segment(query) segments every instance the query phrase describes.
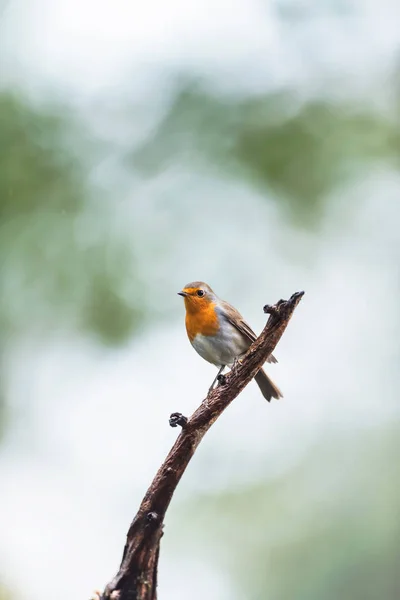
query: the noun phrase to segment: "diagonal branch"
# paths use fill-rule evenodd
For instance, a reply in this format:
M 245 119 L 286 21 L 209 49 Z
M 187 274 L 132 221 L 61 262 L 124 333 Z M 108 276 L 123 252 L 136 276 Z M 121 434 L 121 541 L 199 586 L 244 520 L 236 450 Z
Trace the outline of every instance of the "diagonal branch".
M 102 595 L 97 597 L 103 600 L 156 600 L 157 570 L 160 540 L 163 533 L 163 521 L 174 492 L 189 462 L 201 440 L 209 428 L 256 374 L 268 357 L 274 350 L 287 326 L 290 318 L 305 292 L 299 292 L 292 295 L 288 301 L 281 300 L 274 306 L 264 306 L 264 312 L 270 315 L 267 323 L 261 334 L 251 346 L 242 361 L 223 378 L 219 386 L 210 392 L 205 400 L 188 420 L 179 413 L 171 415 L 170 422 L 171 426 L 181 425 L 183 429 L 151 484 L 129 529 L 120 568 L 116 576 L 106 587 Z

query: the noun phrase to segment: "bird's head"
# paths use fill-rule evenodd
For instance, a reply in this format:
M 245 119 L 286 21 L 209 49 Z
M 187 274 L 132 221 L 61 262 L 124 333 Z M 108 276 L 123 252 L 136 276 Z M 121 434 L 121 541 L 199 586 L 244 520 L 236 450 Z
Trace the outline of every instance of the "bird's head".
M 186 310 L 192 312 L 209 307 L 210 303 L 215 303 L 216 297 L 210 286 L 205 283 L 200 281 L 196 281 L 186 285 L 178 294 L 184 297 Z

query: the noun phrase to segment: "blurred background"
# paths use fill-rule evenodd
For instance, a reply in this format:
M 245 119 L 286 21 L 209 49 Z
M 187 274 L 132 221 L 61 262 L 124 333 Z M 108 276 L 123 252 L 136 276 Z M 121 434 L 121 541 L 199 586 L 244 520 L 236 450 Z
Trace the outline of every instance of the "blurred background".
M 206 280 L 220 296 L 235 304 L 258 333 L 264 325 L 263 306 L 304 288 L 306 293 L 276 351 L 280 364 L 266 368 L 286 396 L 279 402 L 265 403 L 252 382 L 206 435 L 179 486 L 167 516 L 160 561 L 159 599 L 278 600 L 394 600 L 400 593 L 399 369 L 400 157 L 400 6 L 397 0 L 169 0 L 83 2 L 75 0 L 0 0 L 0 342 L 0 600 L 88 599 L 94 588 L 102 588 L 118 569 L 128 526 L 151 480 L 178 434 L 167 422 L 173 410 L 190 415 L 202 399 L 216 371 L 191 350 L 184 328 L 183 300 L 175 294 L 190 280 Z

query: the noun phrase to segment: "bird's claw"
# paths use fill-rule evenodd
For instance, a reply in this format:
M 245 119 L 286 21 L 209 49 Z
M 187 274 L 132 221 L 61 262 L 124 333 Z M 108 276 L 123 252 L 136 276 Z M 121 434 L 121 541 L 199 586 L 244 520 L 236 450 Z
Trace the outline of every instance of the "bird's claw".
M 226 375 L 221 373 L 217 376 L 217 380 L 221 386 L 225 385 L 226 383 Z

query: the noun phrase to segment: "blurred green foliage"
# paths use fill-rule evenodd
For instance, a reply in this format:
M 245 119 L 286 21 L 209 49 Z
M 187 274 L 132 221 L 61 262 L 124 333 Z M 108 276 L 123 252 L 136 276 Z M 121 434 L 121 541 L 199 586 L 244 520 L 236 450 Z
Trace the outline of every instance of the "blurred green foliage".
M 3 587 L 0 582 L 0 600 L 11 600 L 12 596 L 10 592 L 4 587 Z
M 394 600 L 400 596 L 400 573 L 397 566 L 400 556 L 400 521 L 398 514 L 400 491 L 397 465 L 400 458 L 399 423 L 388 429 L 359 432 L 355 435 L 327 438 L 306 457 L 303 462 L 282 477 L 267 483 L 259 483 L 237 490 L 230 488 L 226 493 L 199 497 L 185 514 L 179 511 L 180 526 L 194 528 L 193 537 L 202 539 L 208 559 L 235 576 L 236 599 L 251 600 L 374 600 L 378 598 Z
M 398 161 L 400 156 L 400 134 L 394 114 L 393 120 L 382 112 L 366 105 L 315 100 L 302 103 L 291 89 L 279 94 L 240 98 L 219 96 L 199 86 L 185 83 L 179 88 L 165 117 L 150 139 L 133 153 L 134 164 L 145 174 L 151 175 L 175 161 L 206 161 L 207 165 L 238 179 L 246 179 L 264 192 L 269 191 L 285 207 L 286 213 L 299 224 L 317 223 L 330 190 L 344 185 L 350 176 L 356 175 L 359 167 L 365 168 L 365 161 Z
M 67 125 L 59 116 L 35 110 L 21 100 L 9 94 L 1 94 L 0 99 L 0 170 L 1 196 L 0 217 L 2 221 L 37 210 L 75 214 L 80 208 L 84 199 L 84 179 L 78 163 L 62 142 L 63 130 Z
M 19 331 L 37 328 L 48 331 L 60 328 L 76 327 L 94 334 L 105 343 L 119 343 L 128 337 L 140 319 L 142 307 L 126 303 L 124 289 L 126 280 L 134 275 L 132 256 L 126 242 L 108 230 L 109 224 L 100 193 L 89 185 L 90 161 L 86 141 L 72 115 L 64 110 L 51 110 L 33 107 L 27 100 L 3 92 L 0 96 L 0 252 L 2 257 L 0 315 L 0 325 L 3 338 Z
M 133 293 L 136 271 L 128 240 L 122 239 L 111 230 L 105 200 L 89 181 L 91 165 L 90 158 L 90 146 L 83 134 L 83 129 L 65 109 L 38 108 L 24 98 L 4 92 L 0 96 L 0 281 L 0 319 L 1 351 L 19 335 L 29 336 L 31 330 L 47 336 L 57 335 L 57 331 L 80 330 L 107 344 L 119 344 L 128 338 L 141 321 L 143 309 Z M 6 425 L 8 414 L 4 397 L 4 383 L 0 383 L 0 437 Z
M 10 600 L 15 597 L 10 591 L 7 587 L 0 582 L 0 600 Z

